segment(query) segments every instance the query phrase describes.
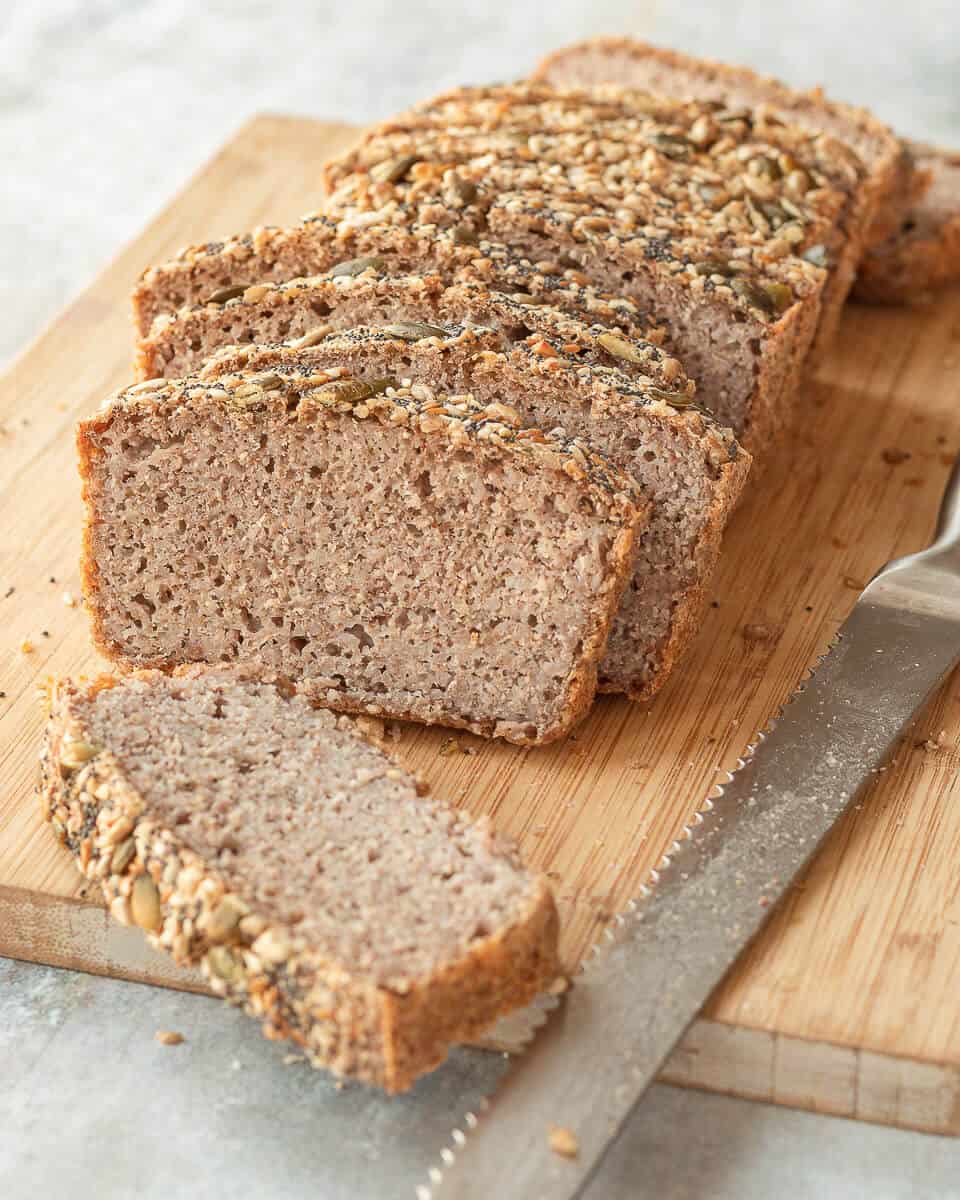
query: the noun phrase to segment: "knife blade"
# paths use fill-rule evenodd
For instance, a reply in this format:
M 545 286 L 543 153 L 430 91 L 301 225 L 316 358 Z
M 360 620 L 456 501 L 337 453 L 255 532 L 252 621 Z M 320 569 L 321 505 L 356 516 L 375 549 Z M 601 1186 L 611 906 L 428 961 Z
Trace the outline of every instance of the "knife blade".
M 934 541 L 927 550 L 889 563 L 874 576 L 813 671 L 684 828 L 640 892 L 587 961 L 564 1004 L 554 1011 L 482 1112 L 467 1112 L 417 1192 L 418 1200 L 567 1200 L 582 1195 L 647 1087 L 721 979 L 771 914 L 775 903 L 812 856 L 832 826 L 879 770 L 923 704 L 960 659 L 960 458 L 945 490 Z M 559 1157 L 549 1146 L 551 1126 L 571 1131 L 579 1147 L 575 1157 Z

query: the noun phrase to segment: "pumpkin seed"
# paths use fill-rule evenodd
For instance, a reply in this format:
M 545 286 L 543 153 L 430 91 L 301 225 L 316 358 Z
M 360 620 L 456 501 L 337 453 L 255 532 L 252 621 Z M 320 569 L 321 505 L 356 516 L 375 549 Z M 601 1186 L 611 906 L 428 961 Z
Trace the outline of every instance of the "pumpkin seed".
M 749 168 L 754 175 L 771 180 L 779 180 L 782 176 L 782 172 L 778 163 L 773 159 L 765 155 L 760 154 L 750 160 Z
M 281 376 L 275 372 L 263 372 L 249 376 L 248 385 L 252 385 L 257 386 L 265 390 L 270 390 L 277 387 L 283 382 Z
M 210 295 L 204 303 L 222 305 L 233 299 L 237 298 L 243 295 L 249 285 L 243 284 L 239 284 L 221 288 Z
M 771 300 L 777 312 L 782 313 L 793 303 L 793 295 L 791 290 L 787 285 L 777 282 L 765 282 L 763 286 L 763 290 Z
M 664 133 L 656 133 L 652 140 L 659 151 L 669 158 L 677 159 L 686 157 L 692 148 L 692 144 L 686 136 L 679 134 Z
M 374 165 L 369 172 L 371 179 L 378 183 L 395 183 L 401 181 L 411 168 L 419 159 L 417 155 L 405 154 L 388 159 Z
M 80 740 L 74 741 L 65 741 L 61 749 L 60 760 L 61 767 L 71 771 L 76 770 L 96 756 L 102 750 L 100 746 Z
M 447 338 L 448 334 L 446 330 L 440 327 L 421 322 L 412 322 L 400 321 L 382 327 L 382 331 L 387 335 L 405 341 L 415 341 L 426 338 L 435 337 Z
M 451 239 L 455 245 L 477 245 L 479 242 L 479 237 L 477 233 L 467 225 L 460 224 L 453 227 L 451 231 Z
M 731 280 L 730 286 L 736 295 L 754 307 L 769 315 L 773 315 L 776 310 L 773 300 L 766 292 L 749 281 L 738 277 Z
M 597 337 L 597 344 L 614 357 L 636 363 L 644 363 L 644 358 L 635 345 L 629 341 L 612 333 L 605 333 Z
M 212 974 L 228 984 L 238 985 L 243 983 L 245 979 L 245 971 L 242 959 L 237 953 L 227 946 L 214 946 L 209 949 L 205 956 L 205 962 Z
M 238 897 L 233 895 L 226 895 L 210 914 L 207 920 L 207 932 L 210 937 L 216 940 L 221 940 L 229 936 L 237 927 L 242 917 L 249 913 L 249 906 Z
M 162 924 L 159 892 L 155 883 L 149 874 L 141 874 L 134 881 L 130 901 L 132 919 L 137 926 L 149 932 L 156 932 Z
M 383 259 L 375 256 L 370 256 L 346 260 L 333 267 L 329 272 L 329 277 L 356 277 L 368 269 L 374 269 L 380 272 L 385 270 L 386 265 Z
M 461 206 L 470 205 L 476 198 L 478 189 L 476 184 L 471 181 L 465 179 L 456 172 L 452 172 L 446 182 L 456 201 Z
M 802 255 L 803 259 L 815 266 L 825 268 L 830 264 L 826 247 L 822 244 L 815 244 L 804 251 Z
M 117 846 L 111 857 L 110 866 L 111 873 L 117 875 L 122 874 L 135 856 L 136 850 L 134 839 L 130 837 Z
M 708 276 L 716 274 L 725 277 L 732 276 L 735 272 L 730 263 L 724 260 L 705 260 L 694 265 L 694 272 L 699 275 L 703 275 Z
M 684 392 L 666 390 L 655 386 L 647 389 L 647 394 L 657 399 L 662 400 L 677 409 L 687 408 L 693 406 L 695 402 L 693 397 Z
M 395 379 L 379 379 L 367 382 L 362 380 L 342 379 L 330 382 L 317 391 L 316 395 L 319 400 L 326 403 L 343 403 L 350 404 L 357 403 L 385 391 L 390 387 L 397 387 Z

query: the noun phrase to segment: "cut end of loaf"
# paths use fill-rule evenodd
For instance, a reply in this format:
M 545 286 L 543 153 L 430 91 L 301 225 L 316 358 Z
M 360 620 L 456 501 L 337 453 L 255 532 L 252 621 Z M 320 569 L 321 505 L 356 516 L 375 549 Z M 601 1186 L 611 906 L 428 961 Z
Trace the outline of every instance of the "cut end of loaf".
M 169 676 L 149 671 L 83 688 L 66 681 L 55 688 L 43 759 L 42 791 L 45 814 L 88 878 L 99 880 L 114 917 L 140 927 L 181 963 L 202 964 L 215 992 L 238 1001 L 263 1021 L 268 1037 L 293 1037 L 318 1065 L 398 1091 L 443 1059 L 451 1042 L 474 1036 L 503 1012 L 532 998 L 556 970 L 556 914 L 549 891 L 487 827 L 422 796 L 416 779 L 358 733 L 350 720 L 312 707 L 306 699 L 246 671 L 193 668 Z
M 298 679 L 308 695 L 331 707 L 458 726 L 526 744 L 559 737 L 589 706 L 609 625 L 626 581 L 633 534 L 647 510 L 634 483 L 577 441 L 562 442 L 521 426 L 511 409 L 438 396 L 427 388 L 375 388 L 333 371 L 310 369 L 291 379 L 270 372 L 203 383 L 140 385 L 80 429 L 80 448 L 89 518 L 85 542 L 85 585 L 98 643 L 126 666 L 169 666 L 190 661 L 253 663 Z

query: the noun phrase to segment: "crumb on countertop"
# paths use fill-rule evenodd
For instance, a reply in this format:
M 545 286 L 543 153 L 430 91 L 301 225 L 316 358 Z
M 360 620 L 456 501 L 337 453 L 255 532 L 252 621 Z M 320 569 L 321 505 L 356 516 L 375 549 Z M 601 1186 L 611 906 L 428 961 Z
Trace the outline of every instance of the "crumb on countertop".
M 181 1044 L 185 1041 L 184 1036 L 180 1033 L 176 1031 L 164 1030 L 157 1030 L 155 1034 L 155 1040 L 165 1046 L 172 1046 Z
M 560 1156 L 570 1158 L 577 1158 L 579 1151 L 579 1142 L 574 1132 L 567 1127 L 554 1125 L 550 1125 L 548 1129 L 548 1138 L 551 1151 Z

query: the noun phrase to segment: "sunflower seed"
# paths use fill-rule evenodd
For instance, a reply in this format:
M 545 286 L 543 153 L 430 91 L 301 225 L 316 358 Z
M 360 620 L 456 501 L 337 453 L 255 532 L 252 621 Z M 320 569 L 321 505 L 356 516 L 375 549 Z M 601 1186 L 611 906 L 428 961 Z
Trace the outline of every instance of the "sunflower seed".
M 332 331 L 332 326 L 328 325 L 322 325 L 310 331 L 289 343 L 293 349 L 301 349 L 308 348 L 317 344 L 325 339 Z
M 596 340 L 599 345 L 610 354 L 616 358 L 636 363 L 642 363 L 645 359 L 636 346 L 631 342 L 612 333 L 605 333 L 598 336 Z
M 149 932 L 156 932 L 162 924 L 159 892 L 155 883 L 149 874 L 140 874 L 134 881 L 130 901 L 132 919 L 137 926 Z
M 356 277 L 371 268 L 379 272 L 384 271 L 386 266 L 384 260 L 376 256 L 370 256 L 346 260 L 333 267 L 329 272 L 329 277 Z
M 417 155 L 407 154 L 385 160 L 374 165 L 369 172 L 371 179 L 378 183 L 395 183 L 401 181 L 411 168 L 419 159 Z
M 400 321 L 382 327 L 382 332 L 389 336 L 405 341 L 415 341 L 426 338 L 435 337 L 445 338 L 449 335 L 446 330 L 440 327 L 421 322 L 412 322 Z

